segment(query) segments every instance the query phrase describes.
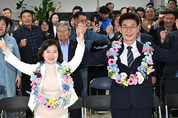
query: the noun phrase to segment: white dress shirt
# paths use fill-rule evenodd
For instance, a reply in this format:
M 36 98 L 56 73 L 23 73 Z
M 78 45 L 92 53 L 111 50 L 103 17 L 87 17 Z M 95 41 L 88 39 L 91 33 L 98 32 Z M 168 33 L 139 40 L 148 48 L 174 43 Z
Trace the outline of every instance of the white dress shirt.
M 121 63 L 127 66 L 128 66 L 127 57 L 128 50 L 127 47 L 130 46 L 125 43 L 123 43 L 124 47 L 124 49 L 121 55 L 120 56 Z M 131 46 L 132 46 L 132 49 L 131 50 L 133 54 L 134 60 L 141 55 L 137 48 L 136 44 L 136 40 Z

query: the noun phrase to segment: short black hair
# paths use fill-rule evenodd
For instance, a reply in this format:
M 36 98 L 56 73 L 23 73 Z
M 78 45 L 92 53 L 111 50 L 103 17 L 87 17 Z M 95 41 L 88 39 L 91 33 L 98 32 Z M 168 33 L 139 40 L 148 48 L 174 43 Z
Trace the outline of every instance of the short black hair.
M 107 6 L 110 4 L 114 6 L 115 5 L 111 2 L 106 3 L 106 7 Z
M 100 13 L 105 14 L 109 14 L 110 13 L 110 9 L 106 6 L 102 6 L 99 11 Z
M 148 8 L 152 8 L 154 11 L 155 13 L 155 8 L 152 6 L 147 6 L 145 9 L 145 13 Z
M 8 26 L 8 22 L 7 17 L 3 16 L 0 16 L 0 21 L 3 20 L 5 21 L 6 25 L 6 30 Z
M 22 14 L 28 12 L 26 13 L 30 13 L 33 18 L 33 14 L 31 10 L 23 10 L 20 14 L 20 18 L 22 18 Z
M 49 23 L 47 19 L 41 19 L 39 23 L 39 26 L 41 26 L 43 22 L 46 22 L 49 26 Z
M 79 15 L 87 16 L 86 15 L 84 12 L 79 11 L 75 13 L 74 16 L 74 20 L 78 20 L 79 19 Z
M 139 19 L 139 20 L 142 24 L 142 21 L 141 16 L 137 13 L 135 13 Z
M 139 23 L 139 19 L 138 16 L 134 13 L 126 13 L 122 15 L 119 20 L 119 25 L 122 26 L 122 22 L 127 19 L 131 19 L 136 21 L 138 27 Z
M 80 6 L 76 6 L 72 9 L 72 13 L 75 9 L 79 9 L 79 11 L 83 12 L 83 8 Z
M 177 19 L 177 15 L 176 11 L 172 10 L 173 9 L 169 9 L 165 11 L 164 14 L 172 14 L 176 17 L 174 18 Z
M 168 5 L 170 1 L 174 1 L 176 6 L 177 4 L 177 0 L 169 0 L 168 3 Z
M 102 21 L 102 19 L 101 15 L 100 15 L 97 13 L 93 14 L 92 14 L 90 18 L 90 21 L 94 21 L 95 16 L 97 21 Z
M 144 13 L 145 13 L 145 9 L 143 7 L 139 7 L 135 10 L 138 11 L 140 11 Z
M 155 7 L 154 6 L 154 4 L 150 2 L 150 3 L 147 4 L 146 7 L 151 6 Z
M 10 23 L 11 28 L 13 24 L 13 23 L 11 19 L 7 17 L 6 18 L 8 22 L 8 25 Z
M 10 8 L 4 8 L 3 11 L 9 10 L 11 13 L 12 15 L 12 12 Z

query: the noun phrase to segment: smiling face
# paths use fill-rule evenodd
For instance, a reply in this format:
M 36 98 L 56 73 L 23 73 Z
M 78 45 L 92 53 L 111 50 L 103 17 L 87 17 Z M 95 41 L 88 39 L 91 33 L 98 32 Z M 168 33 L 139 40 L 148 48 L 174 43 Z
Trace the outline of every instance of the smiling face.
M 172 27 L 174 25 L 175 21 L 176 20 L 174 15 L 172 14 L 166 14 L 164 18 L 164 23 L 166 27 Z
M 58 50 L 56 46 L 57 45 L 52 45 L 50 46 L 44 51 L 42 55 L 46 63 L 51 64 L 53 64 L 57 62 L 58 58 Z
M 6 26 L 6 22 L 5 21 L 1 19 L 0 24 L 0 36 L 1 36 L 5 34 Z
M 22 24 L 27 27 L 32 25 L 32 14 L 28 12 L 24 12 L 22 15 Z
M 147 8 L 145 12 L 145 16 L 148 20 L 152 20 L 155 16 L 155 13 L 153 8 Z
M 5 14 L 3 15 L 7 17 L 10 18 L 12 17 L 12 15 L 10 11 L 11 10 L 5 10 L 4 12 Z
M 66 44 L 68 41 L 71 31 L 67 29 L 69 28 L 65 25 L 60 25 L 62 26 L 58 26 L 57 30 L 57 34 L 58 38 L 61 42 Z
M 44 21 L 41 25 L 41 29 L 43 32 L 47 32 L 49 28 L 49 25 Z
M 139 31 L 139 27 L 137 26 L 137 22 L 135 20 L 131 19 L 127 19 L 122 21 L 121 27 L 119 27 L 123 37 L 125 43 L 129 45 L 131 45 L 135 42 L 136 38 L 137 35 Z

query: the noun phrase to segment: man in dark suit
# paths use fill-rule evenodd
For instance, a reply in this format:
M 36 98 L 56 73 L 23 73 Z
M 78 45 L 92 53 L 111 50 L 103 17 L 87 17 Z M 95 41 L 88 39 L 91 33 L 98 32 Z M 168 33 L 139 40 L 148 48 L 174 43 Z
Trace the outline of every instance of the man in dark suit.
M 31 64 L 36 64 L 38 60 L 36 55 L 38 51 L 38 49 L 42 43 L 44 39 L 41 29 L 37 26 L 33 26 L 32 23 L 32 14 L 30 10 L 25 10 L 21 12 L 20 16 L 22 20 L 23 26 L 17 30 L 15 32 L 14 30 L 14 35 L 13 35 L 16 40 L 19 47 L 19 48 L 21 59 L 23 62 Z M 30 81 L 30 76 L 23 74 L 22 75 L 22 95 L 25 96 L 29 96 L 29 92 L 28 94 L 27 91 L 31 92 Z M 27 112 L 26 115 L 28 117 L 32 117 L 32 114 L 29 112 Z
M 69 25 L 67 21 L 61 21 L 57 24 L 56 28 L 57 28 L 56 32 L 57 30 L 57 35 L 59 40 L 59 44 L 61 48 L 63 55 L 63 61 L 70 62 L 70 61 L 73 57 L 74 56 L 77 45 L 77 41 L 70 40 L 69 38 L 71 31 L 70 25 Z M 82 66 L 81 64 L 72 74 L 72 76 L 74 83 L 74 87 L 75 91 L 78 96 L 81 96 L 81 92 L 83 88 L 83 84 L 81 76 L 80 70 Z M 79 118 L 81 117 L 81 113 L 80 110 L 81 109 L 77 110 L 70 111 L 70 118 Z
M 144 79 L 143 83 L 138 83 L 135 85 L 131 85 L 125 86 L 125 88 L 121 85 L 113 81 L 111 87 L 111 108 L 112 118 L 151 118 L 152 113 L 153 101 L 153 96 L 152 89 L 153 85 L 151 81 L 151 75 L 147 74 L 148 78 L 144 78 Z M 137 16 L 133 13 L 126 13 L 120 17 L 119 23 L 121 27 L 120 28 L 123 37 L 123 41 L 121 44 L 121 48 L 119 49 L 117 57 L 115 61 L 118 66 L 117 68 L 119 68 L 119 72 L 118 73 L 122 72 L 126 73 L 128 78 L 131 78 L 130 74 L 134 74 L 139 71 L 138 68 L 141 64 L 142 60 L 145 56 L 142 52 L 143 48 L 143 43 L 139 41 L 136 41 L 136 38 L 139 31 L 139 20 Z M 151 43 L 151 45 L 154 49 L 152 57 L 153 61 L 153 62 L 160 61 L 173 61 L 178 60 L 177 52 L 178 50 L 178 41 L 176 41 L 176 46 L 173 50 L 167 51 L 169 50 L 164 50 L 155 45 Z M 108 47 L 102 51 L 91 54 L 86 51 L 83 59 L 83 63 L 88 64 L 108 64 L 108 58 L 106 55 L 106 51 L 108 51 L 111 47 L 111 45 L 108 45 Z M 129 62 L 127 55 L 130 52 L 132 52 L 132 60 L 132 64 L 127 63 Z M 132 46 L 131 50 L 129 52 L 128 46 Z M 82 33 L 85 29 L 80 28 Z M 79 25 L 79 27 L 84 27 L 81 25 Z M 83 36 L 80 37 L 83 38 Z M 111 58 L 113 57 L 108 57 Z
M 166 62 L 163 72 L 163 79 L 165 79 L 165 90 L 163 94 L 164 99 L 166 95 L 169 94 L 177 94 L 178 92 L 178 85 L 177 87 L 178 83 L 178 61 L 174 61 L 172 62 Z M 169 49 L 169 50 L 174 48 L 176 41 L 178 38 L 178 29 L 177 31 L 169 32 L 166 36 L 166 38 L 162 41 L 162 45 L 160 45 L 160 47 L 165 49 Z M 162 114 L 162 118 L 165 118 L 165 109 L 164 105 L 165 105 L 163 101 Z M 176 25 L 178 28 L 178 18 L 176 21 Z

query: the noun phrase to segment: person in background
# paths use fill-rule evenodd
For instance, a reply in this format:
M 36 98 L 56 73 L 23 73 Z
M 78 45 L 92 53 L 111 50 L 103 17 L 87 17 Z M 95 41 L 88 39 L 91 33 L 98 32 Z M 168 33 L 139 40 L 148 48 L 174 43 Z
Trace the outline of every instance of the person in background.
M 73 27 L 75 24 L 74 19 L 74 15 L 72 15 L 69 19 L 69 23 L 70 27 Z
M 155 11 L 154 7 L 150 6 L 147 6 L 145 10 L 145 16 L 146 18 L 142 20 L 142 26 L 145 30 L 149 32 L 150 29 L 154 22 L 153 21 L 153 20 L 155 16 Z
M 122 7 L 120 10 L 120 16 L 121 16 L 126 13 L 127 13 L 127 7 Z
M 101 14 L 102 19 L 102 23 L 101 27 L 103 28 L 103 31 L 106 31 L 106 28 L 109 24 L 110 23 L 112 22 L 112 19 L 109 19 L 110 9 L 108 7 L 104 6 L 102 6 L 99 11 L 100 16 Z
M 110 10 L 109 19 L 112 19 L 114 16 L 113 12 L 114 8 L 114 4 L 112 2 L 108 2 L 106 5 Z
M 1 12 L 1 16 L 3 16 L 7 17 L 11 19 L 12 17 L 12 12 L 10 8 L 4 8 Z M 13 25 L 10 30 L 10 34 L 11 36 L 14 31 L 14 28 L 18 26 L 18 22 L 17 22 L 13 20 L 12 19 Z
M 8 26 L 6 30 L 6 34 L 11 35 L 9 36 L 13 36 L 12 32 L 11 34 L 10 31 L 10 30 L 13 25 L 13 23 L 11 19 L 6 17 L 8 19 L 6 19 L 8 22 Z
M 129 8 L 128 6 L 127 13 L 132 12 L 132 13 L 136 13 L 135 6 L 133 5 L 132 4 Z
M 72 10 L 74 16 L 75 13 L 81 11 L 79 12 L 83 12 L 83 8 L 80 6 L 75 6 Z
M 52 39 L 52 37 L 50 33 L 49 32 L 49 23 L 46 19 L 42 19 L 39 23 L 39 27 L 40 26 L 42 31 L 44 35 L 44 40 L 51 39 Z
M 177 6 L 177 0 L 169 0 L 168 3 L 168 9 L 170 9 L 175 10 L 175 9 Z
M 60 17 L 58 13 L 53 13 L 50 18 L 49 25 L 49 33 L 51 34 L 52 38 L 52 39 L 56 39 L 57 40 L 56 30 L 56 26 L 59 21 L 60 23 Z
M 149 2 L 146 6 L 146 7 L 150 6 L 154 7 L 154 4 L 151 2 Z
M 115 35 L 116 38 L 120 38 L 121 34 L 119 28 L 119 23 L 120 15 L 118 14 L 114 16 L 112 20 L 112 25 L 114 26 L 113 31 Z
M 0 82 L 4 87 L 5 85 L 6 90 L 5 97 L 15 97 L 16 95 L 16 85 L 19 89 L 21 82 L 21 76 L 22 76 L 21 72 L 5 61 L 5 55 L 4 55 L 2 50 L 0 48 L 0 74 Z M 15 39 L 6 33 L 7 28 L 9 23 L 8 24 L 7 17 L 3 16 L 0 16 L 0 41 L 3 38 L 6 43 L 6 45 L 13 54 L 19 59 L 21 59 L 19 51 L 18 46 Z M 7 112 L 7 118 L 15 118 L 15 113 L 13 112 Z M 4 97 L 4 96 L 2 93 L 0 96 L 0 99 Z
M 53 13 L 53 11 L 47 11 L 46 16 L 46 18 L 49 22 L 50 20 L 50 18 Z
M 20 16 L 22 20 L 23 26 L 18 29 L 15 32 L 14 30 L 13 37 L 15 38 L 19 48 L 21 59 L 24 62 L 30 64 L 34 64 L 38 62 L 37 55 L 38 49 L 44 40 L 43 34 L 40 27 L 32 25 L 32 18 L 33 18 L 32 14 L 30 10 L 25 10 L 21 12 Z M 30 76 L 26 75 L 27 74 L 22 74 L 22 96 L 29 96 L 29 92 L 31 91 L 30 82 Z M 26 116 L 27 118 L 31 118 L 32 116 L 32 112 L 30 111 L 26 111 Z
M 138 7 L 136 10 L 136 12 L 141 16 L 139 17 L 143 18 L 145 14 L 145 11 L 143 7 Z

